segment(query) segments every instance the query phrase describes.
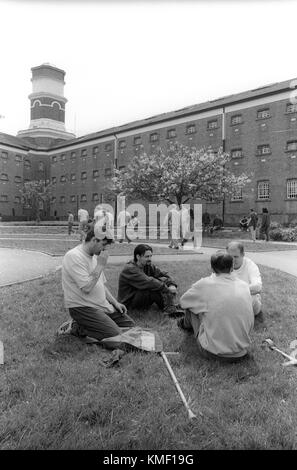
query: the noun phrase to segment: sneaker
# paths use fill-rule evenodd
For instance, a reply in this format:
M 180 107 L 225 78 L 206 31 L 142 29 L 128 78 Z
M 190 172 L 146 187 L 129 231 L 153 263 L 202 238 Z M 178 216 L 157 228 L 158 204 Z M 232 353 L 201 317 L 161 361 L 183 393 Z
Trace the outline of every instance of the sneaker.
M 165 316 L 170 316 L 175 318 L 176 317 L 184 316 L 185 312 L 183 309 L 180 309 L 175 306 L 167 306 L 163 312 Z
M 59 327 L 57 331 L 57 335 L 61 335 L 70 334 L 73 326 L 74 321 L 72 319 L 65 322 Z

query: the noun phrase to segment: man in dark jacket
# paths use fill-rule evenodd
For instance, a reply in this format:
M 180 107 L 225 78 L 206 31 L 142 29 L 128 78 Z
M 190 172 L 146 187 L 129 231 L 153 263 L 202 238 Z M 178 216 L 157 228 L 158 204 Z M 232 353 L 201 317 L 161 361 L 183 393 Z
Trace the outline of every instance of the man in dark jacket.
M 144 244 L 136 245 L 134 252 L 134 259 L 126 264 L 119 276 L 119 282 L 118 297 L 119 301 L 131 309 L 139 309 L 143 310 L 148 308 L 154 303 L 168 315 L 175 315 L 182 314 L 176 306 L 176 300 L 177 284 L 172 280 L 167 272 L 162 271 L 151 262 L 153 249 L 148 245 Z
M 267 208 L 263 208 L 262 211 L 262 218 L 261 223 L 260 232 L 265 241 L 269 242 L 269 238 L 270 220 L 270 215 Z

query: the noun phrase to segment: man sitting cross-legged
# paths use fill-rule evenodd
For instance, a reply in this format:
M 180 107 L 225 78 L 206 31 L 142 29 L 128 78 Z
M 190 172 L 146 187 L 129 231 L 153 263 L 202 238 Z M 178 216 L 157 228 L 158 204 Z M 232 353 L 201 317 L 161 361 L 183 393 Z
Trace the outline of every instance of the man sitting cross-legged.
M 197 281 L 180 299 L 181 306 L 187 310 L 185 316 L 178 321 L 178 326 L 187 330 L 193 330 L 200 353 L 203 357 L 220 359 L 225 362 L 237 362 L 247 355 L 247 349 L 250 345 L 250 339 L 249 335 L 254 325 L 254 318 L 251 297 L 248 286 L 245 282 L 237 278 L 232 272 L 233 261 L 231 256 L 223 252 L 217 252 L 211 256 L 211 266 L 214 274 Z
M 233 266 L 234 272 L 238 278 L 248 283 L 252 299 L 254 315 L 258 315 L 261 311 L 262 306 L 261 303 L 261 296 L 262 284 L 261 275 L 259 270 L 256 264 L 249 258 L 245 256 L 244 247 L 243 243 L 239 241 L 233 241 L 228 243 L 227 248 L 227 252 L 232 256 L 233 260 Z
M 134 250 L 134 259 L 126 264 L 119 276 L 118 300 L 129 308 L 145 310 L 149 308 L 155 302 L 165 314 L 172 315 L 176 315 L 180 313 L 175 304 L 176 300 L 177 285 L 170 277 L 167 272 L 163 272 L 151 262 L 153 249 L 148 245 L 144 244 L 138 244 Z
M 114 241 L 113 240 L 106 229 L 96 225 L 87 231 L 85 239 L 83 243 L 68 251 L 64 257 L 62 265 L 62 285 L 64 293 L 65 305 L 69 310 L 70 315 L 77 323 L 83 334 L 100 341 L 105 338 L 118 335 L 122 332 L 121 328 L 134 327 L 134 321 L 128 316 L 126 307 L 115 299 L 109 291 L 105 284 L 106 280 L 104 273 L 108 258 L 108 254 L 106 250 L 106 246 Z

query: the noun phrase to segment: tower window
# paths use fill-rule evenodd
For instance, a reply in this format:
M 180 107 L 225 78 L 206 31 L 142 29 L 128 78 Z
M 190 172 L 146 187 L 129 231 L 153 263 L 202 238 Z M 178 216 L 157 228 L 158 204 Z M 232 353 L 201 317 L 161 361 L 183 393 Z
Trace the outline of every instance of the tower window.
M 192 125 L 188 125 L 186 129 L 186 133 L 187 135 L 196 133 L 196 128 L 195 124 L 190 124 Z
M 244 121 L 242 121 L 242 116 L 240 113 L 239 115 L 235 115 L 231 117 L 231 125 L 235 125 L 240 124 Z
M 10 181 L 8 179 L 8 175 L 4 173 L 3 172 L 0 176 L 0 180 L 3 181 Z
M 265 108 L 267 109 L 259 110 L 257 113 L 257 119 L 265 119 L 271 117 L 270 111 L 269 108 Z
M 257 148 L 257 155 L 261 155 L 270 154 L 271 152 L 270 145 L 268 144 L 264 144 L 266 145 L 259 145 Z
M 150 136 L 150 142 L 157 142 L 159 139 L 159 134 L 157 133 L 152 133 Z
M 297 104 L 288 103 L 286 106 L 286 113 L 293 113 L 297 112 Z
M 297 141 L 291 141 L 286 143 L 288 144 L 287 145 L 286 150 L 289 151 L 296 151 L 297 149 Z
M 218 128 L 218 123 L 217 118 L 216 120 L 212 120 L 207 122 L 207 129 L 210 130 Z
M 168 139 L 175 138 L 177 134 L 176 133 L 176 129 L 169 129 L 167 132 L 167 137 Z
M 243 157 L 243 155 L 242 148 L 237 148 L 239 149 L 235 149 L 231 150 L 231 157 L 234 158 L 239 158 Z

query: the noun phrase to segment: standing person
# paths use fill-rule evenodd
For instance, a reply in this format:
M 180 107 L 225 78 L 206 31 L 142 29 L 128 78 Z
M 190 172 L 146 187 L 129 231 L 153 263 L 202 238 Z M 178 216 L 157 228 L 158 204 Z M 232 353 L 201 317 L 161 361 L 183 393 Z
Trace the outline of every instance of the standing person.
M 270 215 L 267 208 L 263 208 L 262 211 L 262 218 L 261 223 L 260 232 L 264 237 L 265 241 L 269 241 L 270 220 Z
M 198 281 L 181 297 L 180 302 L 182 308 L 187 309 L 185 316 L 178 321 L 178 326 L 183 329 L 193 331 L 200 354 L 205 358 L 218 359 L 224 362 L 237 362 L 246 357 L 251 343 L 250 334 L 254 324 L 254 318 L 250 293 L 247 283 L 239 279 L 232 274 L 233 259 L 229 254 L 219 251 L 211 256 L 211 266 L 213 274 Z
M 73 231 L 74 217 L 73 213 L 70 211 L 68 211 L 68 235 L 71 235 L 71 233 L 75 232 Z
M 80 240 L 81 242 L 84 238 L 85 234 L 86 227 L 87 228 L 89 217 L 88 211 L 84 209 L 80 208 L 78 211 L 78 218 L 79 226 L 78 230 L 80 235 Z
M 127 231 L 129 235 L 130 237 L 132 233 L 137 233 L 139 222 L 138 215 L 138 211 L 134 211 L 133 215 L 132 215 L 130 220 L 127 226 Z M 136 236 L 136 240 L 137 239 L 140 237 Z
M 248 224 L 248 226 L 250 230 L 252 238 L 252 241 L 255 242 L 256 240 L 256 229 L 258 220 L 258 216 L 254 209 L 250 209 L 250 216 Z
M 164 224 L 168 224 L 169 236 L 170 241 L 169 248 L 179 249 L 180 227 L 180 212 L 176 204 L 172 204 L 171 208 L 167 214 L 164 220 Z
M 123 210 L 119 212 L 117 220 L 117 224 L 119 228 L 120 227 L 120 237 L 119 243 L 122 243 L 124 239 L 128 239 L 127 240 L 129 244 L 131 241 L 127 235 L 127 226 L 131 218 L 131 216 L 129 212 L 127 210 L 123 209 Z
M 100 226 L 96 225 L 88 230 L 84 241 L 79 245 L 68 251 L 63 259 L 62 266 L 62 285 L 64 294 L 65 306 L 69 311 L 71 318 L 77 323 L 82 336 L 89 336 L 100 341 L 105 338 L 115 336 L 121 333 L 121 328 L 134 327 L 134 321 L 128 316 L 126 307 L 115 299 L 106 286 L 106 280 L 104 272 L 108 259 L 108 253 L 105 248 L 114 241 L 107 231 L 103 232 Z
M 208 212 L 206 210 L 202 215 L 202 222 L 203 232 L 208 231 L 210 224 L 210 216 Z
M 181 230 L 182 237 L 181 246 L 184 246 L 185 242 L 186 244 L 190 236 L 190 214 L 188 208 L 187 208 L 183 206 L 180 212 Z

